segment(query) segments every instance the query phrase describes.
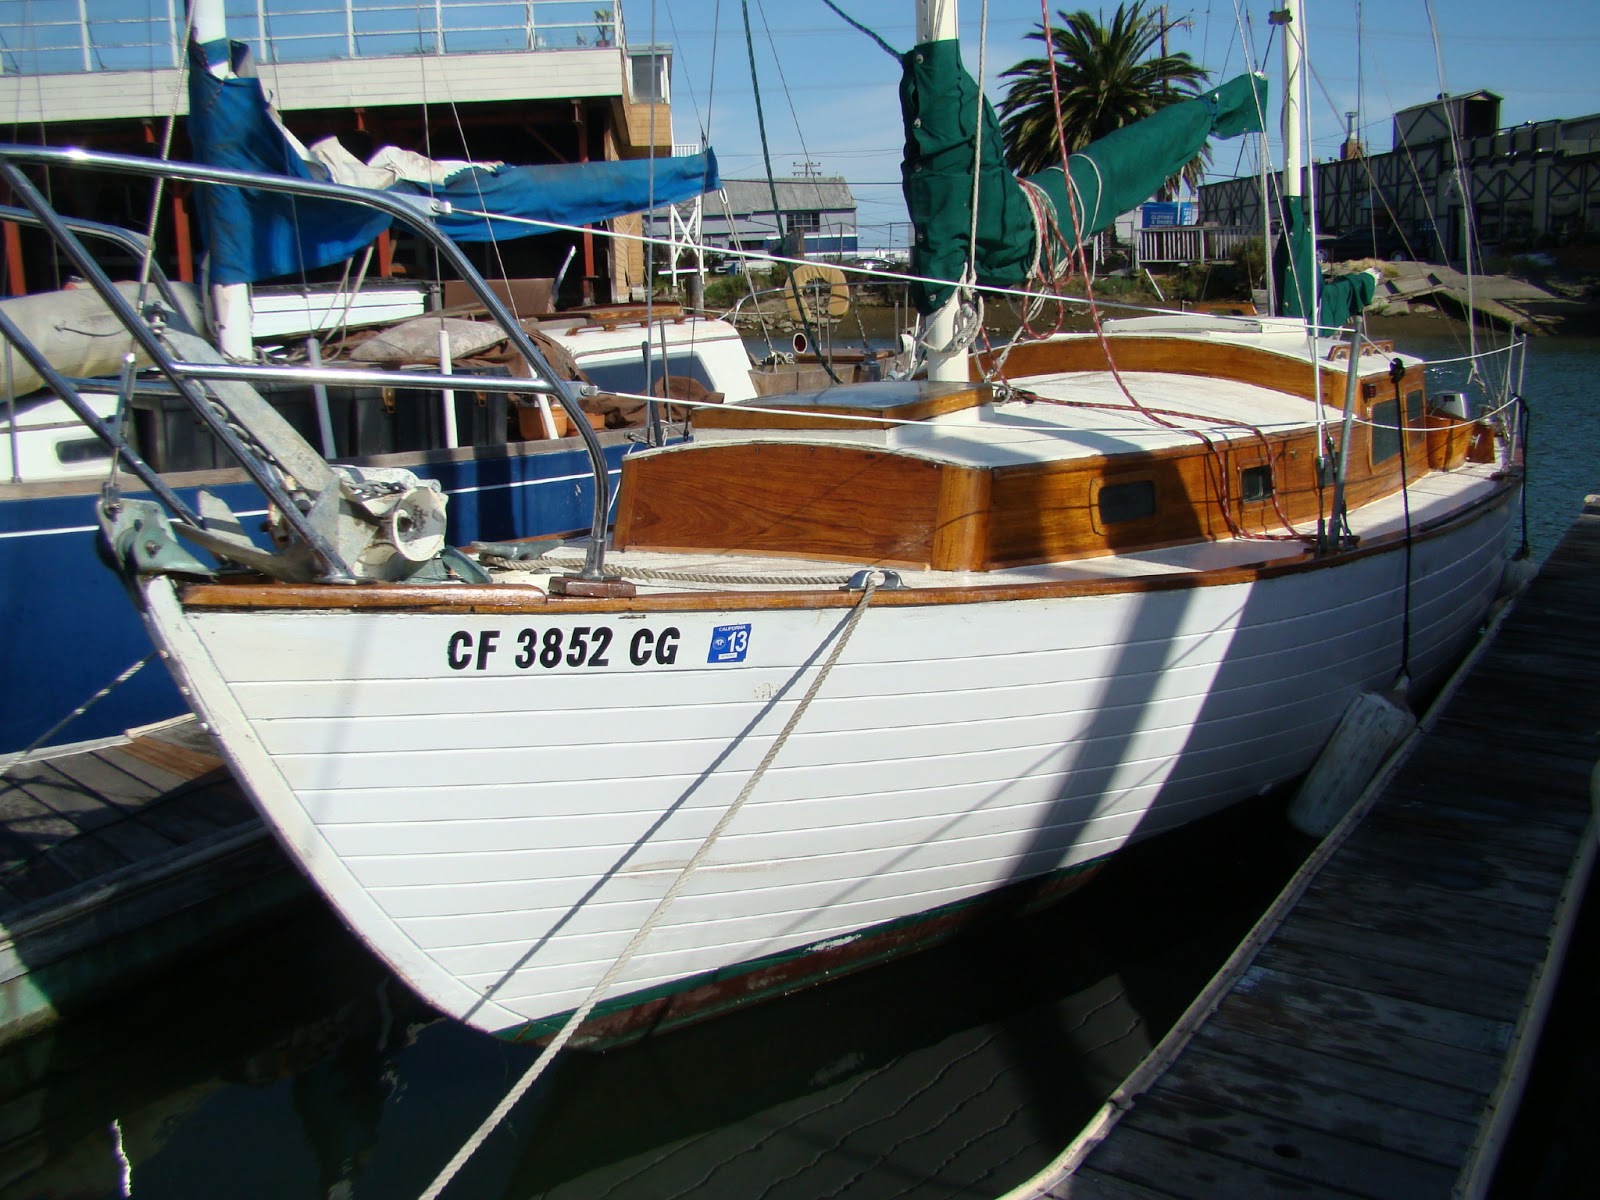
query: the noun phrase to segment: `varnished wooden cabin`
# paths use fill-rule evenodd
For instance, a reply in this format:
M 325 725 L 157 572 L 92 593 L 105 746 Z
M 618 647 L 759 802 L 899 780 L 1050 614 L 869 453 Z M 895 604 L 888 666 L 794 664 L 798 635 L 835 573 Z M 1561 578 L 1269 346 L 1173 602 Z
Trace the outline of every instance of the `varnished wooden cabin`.
M 1314 367 L 1293 339 L 1118 334 L 1102 339 L 1085 335 L 1018 346 L 1006 357 L 1004 384 L 906 382 L 848 386 L 702 410 L 694 418 L 694 443 L 631 457 L 625 462 L 615 530 L 618 549 L 730 552 L 975 573 L 1238 537 L 1306 536 L 1331 512 L 1332 470 L 1318 486 L 1316 397 L 1322 404 L 1321 434 L 1337 447 L 1350 362 L 1342 344 Z M 1460 466 L 1471 427 L 1449 428 L 1430 465 L 1429 426 L 1452 423 L 1429 412 L 1422 363 L 1381 346 L 1360 357 L 1345 495 L 1351 511 L 1394 492 L 1433 469 Z

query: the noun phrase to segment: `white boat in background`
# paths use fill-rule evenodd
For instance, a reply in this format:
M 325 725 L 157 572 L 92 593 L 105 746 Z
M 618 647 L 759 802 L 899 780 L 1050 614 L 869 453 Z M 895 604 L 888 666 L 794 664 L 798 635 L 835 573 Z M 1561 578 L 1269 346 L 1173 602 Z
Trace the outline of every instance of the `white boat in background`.
M 106 507 L 104 535 L 171 669 L 281 843 L 366 944 L 441 1012 L 503 1037 L 623 1038 L 716 1012 L 930 941 L 987 909 L 1070 888 L 1127 843 L 1171 830 L 1304 773 L 1355 696 L 1405 680 L 1425 689 L 1464 651 L 1499 589 L 1521 477 L 1510 422 L 1472 422 L 1435 411 L 1420 360 L 1299 318 L 1187 316 L 1143 318 L 976 355 L 936 346 L 934 378 L 864 383 L 695 405 L 692 439 L 627 456 L 613 514 L 599 469 L 592 536 L 555 549 L 504 544 L 465 554 L 445 547 L 438 489 L 405 473 L 329 468 L 296 433 L 261 415 L 239 372 L 204 364 L 169 337 L 164 370 L 212 381 L 205 401 L 250 434 L 244 461 L 270 498 L 270 544 L 255 544 L 215 497 L 173 517 L 135 501 Z M 543 388 L 581 421 L 580 397 L 519 327 L 509 336 Z M 1094 161 L 1108 187 L 1168 172 L 1143 148 L 1135 162 Z M 1219 90 L 1174 113 L 1204 137 L 1228 111 Z M 926 31 L 906 67 L 949 62 L 952 27 Z M 215 573 L 185 551 L 187 541 L 245 569 Z M 51 153 L 0 147 L 0 171 L 21 188 L 10 161 Z M 294 194 L 354 199 L 331 185 L 285 183 Z M 919 76 L 907 92 L 960 92 Z M 927 290 L 962 291 L 941 268 Z

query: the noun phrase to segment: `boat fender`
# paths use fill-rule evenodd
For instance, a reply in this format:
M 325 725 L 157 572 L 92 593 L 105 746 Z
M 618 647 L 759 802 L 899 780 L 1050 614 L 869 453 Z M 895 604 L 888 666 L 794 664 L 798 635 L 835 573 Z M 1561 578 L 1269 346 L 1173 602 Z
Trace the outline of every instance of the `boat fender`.
M 1288 820 L 1297 831 L 1319 838 L 1326 836 L 1360 797 L 1390 754 L 1416 728 L 1416 717 L 1399 697 L 1369 692 L 1359 694 L 1350 702 L 1324 749 L 1300 785 L 1288 808 Z

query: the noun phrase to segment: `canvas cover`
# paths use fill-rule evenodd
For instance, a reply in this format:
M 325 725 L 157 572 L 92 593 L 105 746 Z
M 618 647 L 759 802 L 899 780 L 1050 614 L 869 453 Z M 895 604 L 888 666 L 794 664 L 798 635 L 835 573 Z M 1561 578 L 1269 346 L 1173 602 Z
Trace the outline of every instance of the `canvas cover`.
M 913 301 L 925 315 L 945 302 L 970 258 L 979 286 L 1012 287 L 1025 283 L 1037 255 L 1034 222 L 1024 188 L 1005 166 L 999 123 L 988 101 L 983 102 L 976 237 L 972 237 L 973 148 L 977 132 L 977 85 L 963 65 L 957 41 L 943 40 L 916 45 L 902 60 L 901 101 L 906 140 L 902 169 L 903 189 L 916 232 L 912 248 L 912 273 L 950 283 L 913 285 Z M 1244 74 L 1203 95 L 1175 103 L 1070 155 L 1070 184 L 1059 166 L 1028 178 L 1054 205 L 1057 225 L 1069 246 L 1079 244 L 1149 197 L 1197 153 L 1209 137 L 1230 137 L 1261 128 L 1266 96 L 1265 77 Z
M 551 231 L 538 225 L 491 219 L 458 210 L 484 210 L 502 216 L 580 226 L 689 199 L 721 187 L 715 155 L 709 150 L 697 155 L 650 160 L 462 170 L 441 184 L 400 184 L 394 189 L 450 202 L 452 210 L 433 219 L 450 237 L 463 242 L 521 237 Z M 231 187 L 201 185 L 196 188 L 198 215 L 213 284 L 237 284 L 297 274 L 344 261 L 390 226 L 389 215 L 349 203 Z M 204 164 L 312 180 L 316 176 L 275 119 L 243 42 L 190 45 L 188 129 L 196 160 Z M 233 76 L 220 80 L 205 68 L 226 54 Z

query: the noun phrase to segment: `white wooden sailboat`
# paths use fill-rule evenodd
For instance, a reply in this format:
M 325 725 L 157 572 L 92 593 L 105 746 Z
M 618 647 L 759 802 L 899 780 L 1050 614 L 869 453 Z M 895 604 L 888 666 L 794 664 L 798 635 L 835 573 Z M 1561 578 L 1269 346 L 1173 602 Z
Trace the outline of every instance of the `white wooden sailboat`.
M 1305 772 L 1353 696 L 1406 678 L 1435 681 L 1472 637 L 1499 585 L 1520 473 L 1492 427 L 1447 426 L 1431 448 L 1422 362 L 1369 344 L 1310 335 L 1300 320 L 1141 319 L 1011 348 L 1005 358 L 951 355 L 956 378 L 857 385 L 703 409 L 692 441 L 628 457 L 611 535 L 529 560 L 499 546 L 479 564 L 437 551 L 432 504 L 416 481 L 328 472 L 276 429 L 254 431 L 283 493 L 271 548 L 246 546 L 216 511 L 177 531 L 251 571 L 201 579 L 158 514 L 127 504 L 106 523 L 158 645 L 273 830 L 352 928 L 425 998 L 448 1014 L 505 1037 L 549 1033 L 589 1000 L 598 1000 L 583 1037 L 624 1036 L 719 1010 L 938 937 L 994 899 L 1067 889 L 1128 842 L 1172 829 Z

